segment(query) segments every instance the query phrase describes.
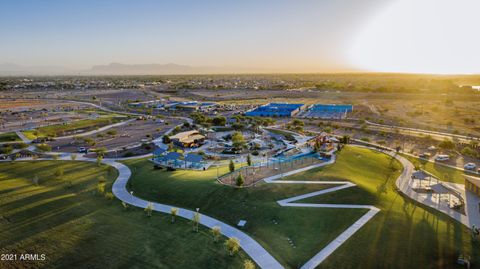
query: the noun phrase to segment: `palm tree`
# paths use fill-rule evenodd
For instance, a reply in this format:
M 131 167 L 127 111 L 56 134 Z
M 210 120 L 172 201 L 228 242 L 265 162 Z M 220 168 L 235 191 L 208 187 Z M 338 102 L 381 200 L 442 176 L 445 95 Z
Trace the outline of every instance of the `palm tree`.
M 235 237 L 230 237 L 225 243 L 225 245 L 230 256 L 233 256 L 234 253 L 238 252 L 239 248 L 240 248 L 240 244 L 239 239 Z
M 215 226 L 213 227 L 212 227 L 211 231 L 213 236 L 214 242 L 217 242 L 219 237 L 220 237 L 221 233 L 221 228 L 219 226 Z
M 175 219 L 178 213 L 178 208 L 173 208 L 172 206 L 171 211 L 171 218 L 172 216 L 171 222 L 174 223 L 175 221 Z

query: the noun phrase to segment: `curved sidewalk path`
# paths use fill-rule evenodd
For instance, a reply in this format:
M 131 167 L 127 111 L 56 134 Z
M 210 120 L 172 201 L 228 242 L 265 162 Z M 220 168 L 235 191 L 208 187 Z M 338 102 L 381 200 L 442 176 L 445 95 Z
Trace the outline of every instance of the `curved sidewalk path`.
M 435 209 L 447 215 L 465 225 L 466 227 L 470 228 L 474 225 L 480 228 L 480 214 L 478 207 L 479 199 L 465 189 L 465 185 L 439 181 L 443 184 L 460 192 L 464 199 L 465 205 L 465 214 L 462 214 L 458 211 L 449 207 L 448 204 L 440 202 L 430 193 L 421 193 L 414 191 L 411 184 L 412 182 L 411 178 L 415 168 L 411 162 L 402 156 L 393 152 L 378 150 L 395 158 L 401 163 L 404 168 L 401 175 L 396 181 L 396 185 L 399 190 L 410 198 L 427 206 Z
M 368 209 L 369 211 L 354 223 L 308 261 L 301 268 L 305 269 L 310 268 L 315 268 L 322 262 L 364 225 L 381 210 L 371 205 L 326 204 L 293 203 L 297 201 L 356 186 L 355 184 L 347 181 L 294 181 L 276 180 L 282 177 L 291 175 L 312 169 L 332 164 L 336 161 L 334 156 L 330 161 L 323 163 L 314 165 L 266 178 L 263 180 L 268 184 L 317 184 L 340 185 L 338 186 L 277 201 L 280 206 L 287 207 L 334 208 L 347 209 Z M 256 241 L 248 235 L 240 230 L 226 223 L 203 214 L 200 214 L 200 224 L 210 228 L 215 226 L 219 226 L 223 235 L 230 237 L 235 237 L 239 239 L 242 249 L 262 268 L 284 268 L 281 264 Z M 120 200 L 128 204 L 142 208 L 146 207 L 150 201 L 144 200 L 133 195 L 127 191 L 126 186 L 131 175 L 131 171 L 127 166 L 117 162 L 112 159 L 106 159 L 103 162 L 114 167 L 119 171 L 119 175 L 112 187 L 112 193 Z M 153 202 L 154 211 L 170 214 L 171 208 L 176 206 Z M 188 219 L 193 219 L 195 212 L 184 208 L 178 208 L 178 216 Z
M 329 193 L 356 186 L 354 183 L 347 181 L 295 181 L 281 180 L 283 177 L 306 171 L 312 169 L 333 164 L 335 161 L 335 155 L 332 155 L 332 159 L 330 161 L 310 166 L 285 173 L 282 175 L 277 175 L 263 179 L 265 182 L 271 184 L 313 184 L 334 185 L 338 185 L 338 186 L 293 197 L 277 201 L 278 204 L 283 207 L 299 207 L 322 208 L 353 209 L 368 209 L 368 212 L 356 221 L 338 236 L 303 265 L 301 268 L 304 269 L 316 268 L 318 266 L 339 247 L 344 243 L 379 212 L 381 210 L 371 205 L 345 204 L 328 204 L 306 203 L 295 203 L 295 202 L 312 197 Z
M 235 237 L 239 239 L 242 249 L 262 268 L 283 268 L 283 266 L 272 256 L 256 241 L 245 233 L 223 222 L 203 214 L 200 214 L 200 224 L 212 229 L 215 226 L 220 226 L 222 234 L 228 237 Z M 145 208 L 149 202 L 140 198 L 134 196 L 127 191 L 126 185 L 131 175 L 131 171 L 127 166 L 112 160 L 106 160 L 103 162 L 114 167 L 119 171 L 119 175 L 112 187 L 112 193 L 120 200 L 128 204 L 142 208 Z M 171 208 L 176 206 L 153 202 L 154 211 L 170 214 Z M 178 208 L 178 216 L 188 219 L 193 219 L 195 213 L 194 211 L 182 208 Z
M 354 183 L 347 181 L 296 181 L 282 180 L 283 177 L 306 171 L 312 169 L 332 164 L 335 162 L 335 154 L 329 162 L 327 162 L 310 166 L 263 179 L 268 184 L 320 184 L 339 185 L 334 187 L 322 190 L 300 195 L 277 201 L 280 206 L 287 207 L 334 208 L 344 209 L 348 208 L 359 209 L 368 209 L 366 213 L 331 242 L 317 253 L 300 268 L 304 269 L 317 267 L 330 255 L 353 235 L 379 212 L 379 209 L 371 205 L 341 204 L 326 204 L 298 203 L 298 201 L 308 198 L 356 186 Z M 210 228 L 215 226 L 219 226 L 223 235 L 230 237 L 235 237 L 239 239 L 242 249 L 262 268 L 284 268 L 281 264 L 256 241 L 244 232 L 226 223 L 203 214 L 200 214 L 200 224 Z M 404 168 L 401 175 L 397 178 L 396 183 L 398 189 L 409 197 L 421 203 L 436 209 L 448 215 L 471 228 L 468 217 L 448 208 L 446 209 L 438 206 L 438 204 L 433 205 L 410 187 L 411 177 L 414 170 L 413 164 L 403 157 L 394 152 L 381 150 L 363 146 L 358 146 L 375 150 L 389 155 L 400 161 Z M 119 163 L 117 159 L 104 159 L 102 162 L 117 169 L 119 174 L 112 187 L 112 193 L 120 200 L 126 203 L 137 207 L 144 208 L 148 205 L 149 201 L 136 197 L 127 191 L 127 183 L 131 176 L 131 171 L 126 165 Z M 171 208 L 176 206 L 153 202 L 154 211 L 170 214 Z M 195 212 L 191 210 L 176 207 L 178 208 L 178 216 L 188 219 L 193 219 Z M 77 160 L 95 162 L 96 159 L 82 157 L 77 155 Z M 62 154 L 60 159 L 65 160 L 70 160 L 70 153 Z M 129 158 L 130 159 L 138 158 L 138 156 Z

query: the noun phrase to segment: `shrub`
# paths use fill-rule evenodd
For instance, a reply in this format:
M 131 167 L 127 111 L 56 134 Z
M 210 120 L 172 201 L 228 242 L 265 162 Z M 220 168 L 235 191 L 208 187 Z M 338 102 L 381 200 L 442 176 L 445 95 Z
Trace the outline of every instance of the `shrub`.
M 62 177 L 64 174 L 64 170 L 61 166 L 60 168 L 57 168 L 54 173 L 55 177 L 58 178 Z
M 5 145 L 1 147 L 0 148 L 0 154 L 8 154 L 12 153 L 13 149 L 14 148 L 10 145 Z
M 455 147 L 455 143 L 454 145 L 453 141 L 447 139 L 443 141 L 439 144 L 439 146 L 440 148 L 445 149 L 454 149 Z
M 109 192 L 106 192 L 108 193 L 104 193 L 106 194 L 104 195 L 107 200 L 113 200 L 114 196 L 113 193 Z
M 229 253 L 230 256 L 232 256 L 239 250 L 240 246 L 239 240 L 235 237 L 230 237 L 225 243 L 226 248 Z
M 131 157 L 135 155 L 131 152 L 129 151 L 127 152 L 122 156 L 127 157 Z
M 471 148 L 467 146 L 468 147 L 464 147 L 461 151 L 461 154 L 466 156 L 475 157 L 476 157 L 477 154 L 476 151 Z
M 117 130 L 113 129 L 109 130 L 106 132 L 106 133 L 111 136 L 113 136 L 117 135 Z

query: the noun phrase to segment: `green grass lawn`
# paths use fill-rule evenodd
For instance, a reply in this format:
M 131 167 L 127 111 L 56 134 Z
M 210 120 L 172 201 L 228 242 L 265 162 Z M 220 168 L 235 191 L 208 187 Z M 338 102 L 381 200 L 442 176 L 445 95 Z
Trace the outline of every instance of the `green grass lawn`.
M 348 203 L 373 204 L 382 210 L 373 219 L 350 239 L 322 264 L 322 268 L 456 268 L 455 262 L 459 254 L 463 253 L 470 255 L 474 264 L 479 264 L 480 243 L 472 243 L 469 230 L 465 227 L 451 218 L 432 209 L 426 209 L 395 191 L 394 184 L 398 173 L 392 173 L 386 178 L 375 176 L 380 170 L 387 174 L 389 169 L 398 169 L 398 163 L 391 165 L 389 158 L 385 155 L 366 149 L 347 147 L 340 155 L 336 165 L 296 175 L 288 179 L 292 180 L 327 179 L 337 179 L 348 178 L 360 188 L 352 188 L 318 197 L 312 197 L 301 202 L 328 203 Z
M 201 212 L 224 221 L 234 226 L 242 219 L 247 220 L 247 226 L 243 229 L 251 235 L 284 265 L 290 268 L 298 268 L 329 243 L 364 214 L 367 210 L 357 209 L 298 208 L 289 208 L 281 207 L 275 202 L 278 200 L 331 187 L 333 185 L 313 185 L 303 184 L 295 185 L 273 184 L 262 184 L 250 188 L 238 189 L 218 184 L 215 179 L 217 173 L 216 169 L 210 169 L 206 171 L 181 171 L 169 172 L 158 170 L 154 170 L 151 163 L 145 160 L 132 160 L 125 162 L 132 168 L 133 176 L 128 186 L 138 196 L 146 199 L 191 209 L 200 208 Z M 384 177 L 385 170 L 377 170 L 372 176 Z M 221 167 L 218 174 L 222 175 L 227 172 L 227 167 Z M 294 242 L 295 248 L 288 243 L 288 237 Z
M 103 116 L 95 119 L 87 119 L 72 121 L 67 124 L 59 124 L 40 127 L 36 129 L 32 130 L 23 131 L 24 135 L 29 139 L 34 139 L 38 137 L 44 137 L 48 136 L 53 137 L 66 135 L 66 133 L 78 130 L 84 129 L 88 131 L 108 125 L 123 121 L 128 119 L 125 117 Z
M 17 141 L 21 141 L 20 137 L 14 132 L 9 132 L 5 133 L 0 133 L 0 142 L 8 142 Z
M 401 155 L 406 158 L 413 163 L 415 167 L 423 169 L 437 177 L 443 181 L 450 182 L 465 184 L 465 177 L 466 173 L 460 170 L 444 166 L 424 160 L 414 157 L 406 155 Z
M 234 226 L 242 219 L 246 220 L 247 224 L 244 230 L 251 235 L 284 265 L 291 268 L 297 268 L 303 264 L 367 211 L 358 209 L 350 209 L 342 210 L 342 217 L 338 217 L 338 211 L 334 209 L 294 208 L 282 208 L 276 202 L 277 200 L 330 187 L 325 185 L 297 185 L 263 184 L 251 188 L 237 189 L 216 183 L 216 169 L 210 169 L 206 171 L 181 171 L 169 172 L 153 169 L 152 163 L 146 160 L 132 160 L 125 162 L 132 168 L 133 176 L 128 187 L 138 196 L 146 199 L 191 209 L 200 208 L 201 212 L 224 221 Z M 219 171 L 220 176 L 228 171 L 228 167 L 222 167 Z M 288 237 L 295 243 L 295 249 L 288 243 Z
M 156 213 L 149 219 L 141 209 L 131 208 L 125 211 L 118 200 L 109 201 L 95 191 L 99 176 L 104 176 L 110 186 L 117 174 L 116 170 L 110 169 L 106 166 L 98 167 L 93 163 L 58 161 L 0 163 L 0 253 L 45 253 L 47 258 L 45 262 L 10 262 L 0 261 L 0 268 L 161 268 L 242 268 L 243 259 L 249 258 L 243 251 L 230 258 L 223 246 L 223 238 L 219 243 L 214 243 L 209 231 L 201 228 L 199 234 L 192 230 L 192 224 L 185 220 L 179 219 L 172 224 L 168 215 Z M 54 172 L 63 167 L 64 175 L 60 178 L 56 178 Z M 36 174 L 41 182 L 38 186 L 33 185 L 31 180 Z M 72 181 L 72 187 L 68 187 L 68 181 Z
M 324 262 L 320 268 L 456 268 L 455 262 L 460 252 L 472 256 L 473 262 L 478 263 L 479 243 L 472 243 L 468 229 L 459 223 L 434 210 L 426 209 L 397 193 L 394 189 L 394 183 L 401 171 L 401 166 L 397 161 L 387 155 L 370 150 L 354 147 L 347 147 L 339 154 L 337 162 L 333 165 L 285 178 L 289 180 L 350 180 L 359 186 L 321 196 L 310 198 L 301 202 L 336 203 L 348 203 L 374 205 L 382 210 L 377 215 Z M 273 201 L 327 187 L 298 185 L 280 185 L 264 184 L 256 187 L 241 189 L 234 189 L 215 183 L 216 170 L 212 169 L 205 172 L 184 171 L 166 172 L 152 169 L 152 164 L 146 161 L 133 160 L 127 162 L 134 172 L 130 187 L 136 195 L 148 199 L 192 209 L 200 207 L 202 212 L 235 225 L 241 218 L 248 221 L 246 231 L 287 267 L 295 268 L 301 265 L 316 253 L 365 212 L 361 210 L 297 208 L 281 208 Z M 292 239 L 297 246 L 293 249 L 286 241 L 287 237 Z M 219 174 L 225 173 L 227 168 L 222 168 Z M 272 224 L 273 219 L 277 220 L 279 224 Z

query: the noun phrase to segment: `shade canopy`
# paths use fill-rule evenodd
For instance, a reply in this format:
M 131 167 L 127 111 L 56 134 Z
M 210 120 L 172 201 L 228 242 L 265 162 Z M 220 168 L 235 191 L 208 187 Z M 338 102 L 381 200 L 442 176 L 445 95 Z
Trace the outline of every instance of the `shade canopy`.
M 182 156 L 183 155 L 177 152 L 168 152 L 168 153 L 165 157 L 166 160 L 176 160 L 181 158 Z
M 185 157 L 185 161 L 194 163 L 198 163 L 202 161 L 203 157 L 201 155 L 195 154 L 187 154 Z

